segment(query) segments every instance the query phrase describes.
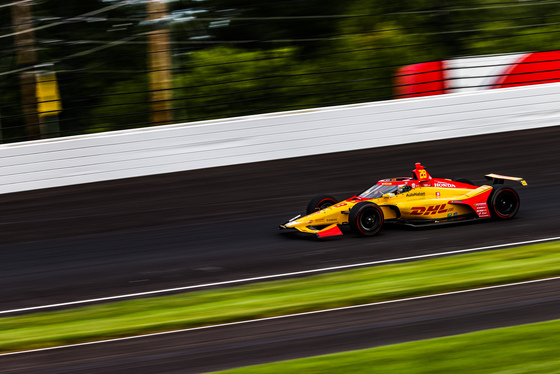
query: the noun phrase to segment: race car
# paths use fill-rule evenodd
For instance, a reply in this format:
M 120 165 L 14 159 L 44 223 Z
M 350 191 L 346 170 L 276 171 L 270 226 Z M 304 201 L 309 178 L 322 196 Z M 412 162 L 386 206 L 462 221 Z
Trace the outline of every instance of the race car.
M 433 178 L 420 163 L 416 163 L 411 177 L 402 177 L 383 179 L 360 194 L 340 202 L 330 195 L 318 195 L 309 202 L 304 216 L 299 215 L 280 225 L 281 230 L 290 230 L 315 235 L 320 238 L 342 235 L 341 227 L 348 226 L 354 233 L 364 236 L 372 236 L 378 233 L 384 223 L 398 223 L 413 226 L 418 226 L 484 219 L 512 219 L 519 210 L 520 202 L 518 193 L 512 188 L 504 184 L 505 181 L 515 181 L 526 187 L 527 182 L 522 178 L 487 173 L 486 179 L 492 181 L 492 185 L 477 186 L 467 179 L 455 179 Z

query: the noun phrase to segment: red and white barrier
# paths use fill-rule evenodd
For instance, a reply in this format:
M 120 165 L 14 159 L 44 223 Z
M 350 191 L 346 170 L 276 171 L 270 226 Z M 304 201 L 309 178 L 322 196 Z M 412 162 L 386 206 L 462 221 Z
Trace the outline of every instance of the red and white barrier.
M 449 93 L 482 91 L 482 90 L 531 85 L 546 83 L 560 82 L 560 51 L 549 51 L 547 52 L 519 53 L 479 56 L 421 63 L 407 66 L 400 68 L 396 75 L 396 93 L 399 98 L 437 95 Z

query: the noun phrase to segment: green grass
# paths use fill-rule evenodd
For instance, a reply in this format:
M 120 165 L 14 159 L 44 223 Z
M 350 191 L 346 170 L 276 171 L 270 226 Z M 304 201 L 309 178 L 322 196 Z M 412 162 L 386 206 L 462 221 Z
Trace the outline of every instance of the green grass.
M 0 352 L 52 346 L 153 332 L 200 326 L 294 313 L 452 291 L 560 275 L 560 242 L 552 243 L 419 261 L 410 263 L 382 266 L 313 276 L 297 279 L 263 283 L 163 297 L 117 302 L 56 312 L 40 313 L 16 317 L 5 317 L 0 319 Z
M 334 354 L 248 367 L 218 372 L 222 374 L 238 374 L 299 373 L 303 374 L 378 373 L 432 374 L 438 373 L 469 374 L 549 374 L 560 373 L 560 320 L 548 322 L 496 329 L 448 337 L 393 345 L 376 348 Z

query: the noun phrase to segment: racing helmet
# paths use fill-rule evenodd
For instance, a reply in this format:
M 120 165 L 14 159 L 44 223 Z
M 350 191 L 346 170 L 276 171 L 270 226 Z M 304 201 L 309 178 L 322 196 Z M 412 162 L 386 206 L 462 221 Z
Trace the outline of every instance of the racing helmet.
M 412 189 L 411 186 L 407 185 L 399 185 L 397 188 L 397 189 L 396 193 L 399 194 L 409 191 Z

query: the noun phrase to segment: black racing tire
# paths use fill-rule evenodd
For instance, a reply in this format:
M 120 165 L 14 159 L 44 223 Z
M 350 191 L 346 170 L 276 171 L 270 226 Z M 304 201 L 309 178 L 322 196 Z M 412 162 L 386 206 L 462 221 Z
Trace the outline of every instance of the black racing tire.
M 375 203 L 365 201 L 357 204 L 349 211 L 349 224 L 352 231 L 357 234 L 364 236 L 374 236 L 381 228 L 384 221 L 384 217 L 382 209 Z
M 495 186 L 488 199 L 488 206 L 491 216 L 496 219 L 509 219 L 514 217 L 519 210 L 520 202 L 519 195 L 513 188 L 506 186 Z
M 452 180 L 460 183 L 463 183 L 471 185 L 475 185 L 474 184 L 471 180 L 464 178 L 456 178 L 458 179 L 454 179 Z
M 329 195 L 319 195 L 311 199 L 307 206 L 306 211 L 306 215 L 308 215 L 336 204 L 339 202 L 335 198 Z

